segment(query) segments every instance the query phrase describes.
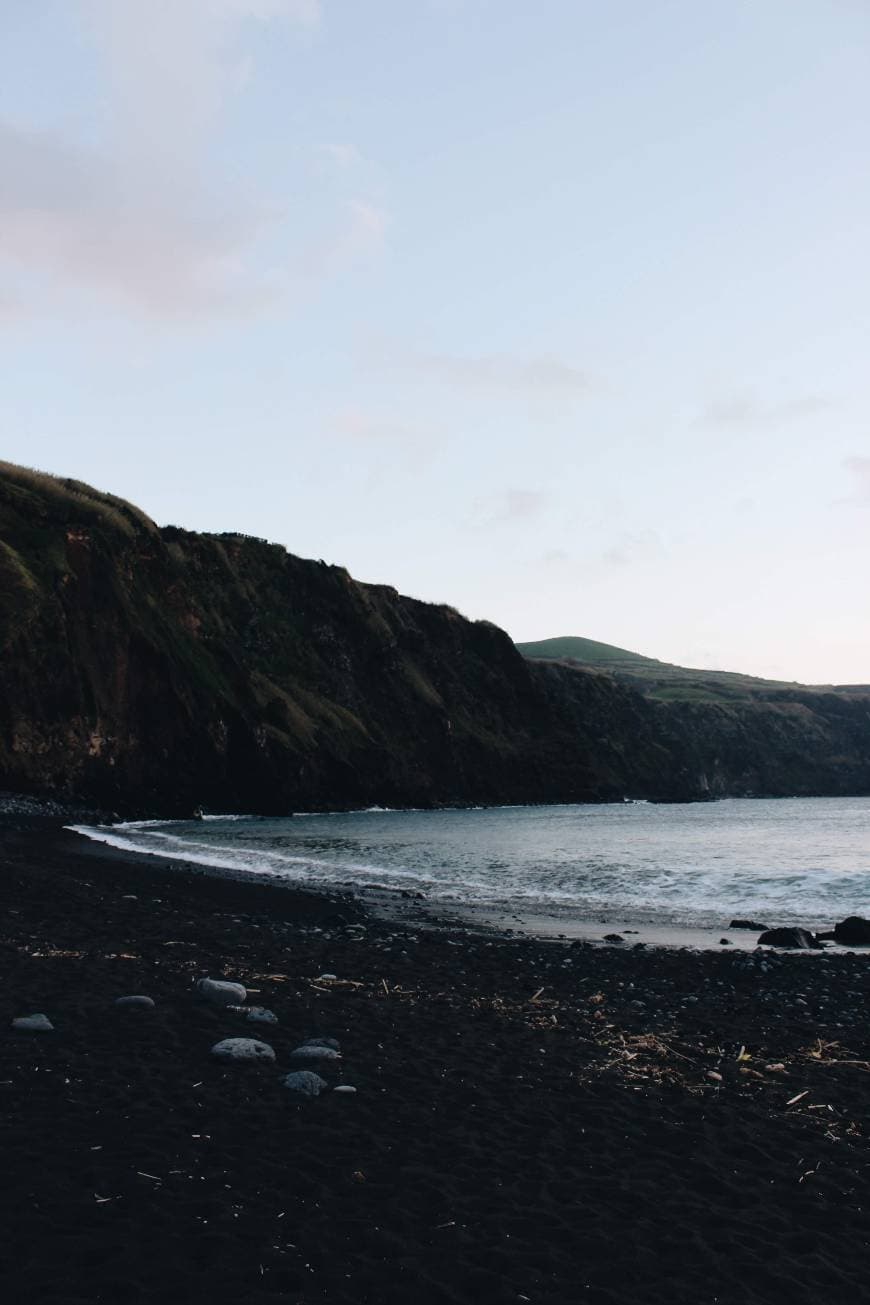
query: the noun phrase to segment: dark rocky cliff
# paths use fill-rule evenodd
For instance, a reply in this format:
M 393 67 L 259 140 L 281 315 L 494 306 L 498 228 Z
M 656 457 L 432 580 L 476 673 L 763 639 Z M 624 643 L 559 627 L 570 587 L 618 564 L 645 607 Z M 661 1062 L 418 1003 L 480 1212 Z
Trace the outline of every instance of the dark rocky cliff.
M 0 787 L 91 800 L 127 813 L 188 814 L 195 805 L 278 813 L 313 806 L 593 800 L 628 796 L 673 799 L 743 791 L 870 792 L 870 701 L 843 703 L 826 713 L 799 702 L 777 705 L 773 730 L 767 713 L 715 722 L 678 704 L 662 705 L 604 675 L 524 660 L 504 633 L 487 622 L 469 622 L 451 609 L 403 598 L 390 588 L 357 583 L 341 568 L 299 559 L 264 541 L 234 535 L 206 536 L 158 526 L 128 504 L 80 485 L 3 465 L 0 473 Z

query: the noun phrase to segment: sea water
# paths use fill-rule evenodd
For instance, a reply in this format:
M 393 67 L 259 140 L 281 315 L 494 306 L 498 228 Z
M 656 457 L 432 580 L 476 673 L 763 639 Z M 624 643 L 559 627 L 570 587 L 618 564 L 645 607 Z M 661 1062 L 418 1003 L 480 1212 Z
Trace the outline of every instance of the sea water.
M 674 926 L 721 927 L 738 915 L 778 924 L 824 925 L 850 914 L 870 915 L 870 797 L 767 800 L 738 799 L 692 804 L 626 803 L 416 811 L 379 809 L 333 814 L 298 814 L 289 819 L 215 815 L 189 822 L 128 822 L 111 826 L 75 827 L 79 832 L 127 850 L 255 874 L 314 889 L 412 891 L 445 908 L 473 907 L 550 917 L 554 922 L 593 918 Z

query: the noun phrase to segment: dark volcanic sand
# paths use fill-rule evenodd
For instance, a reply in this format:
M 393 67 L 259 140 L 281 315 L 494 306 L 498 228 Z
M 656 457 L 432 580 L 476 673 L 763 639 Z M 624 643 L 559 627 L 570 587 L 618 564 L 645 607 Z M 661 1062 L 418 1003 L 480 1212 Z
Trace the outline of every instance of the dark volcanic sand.
M 69 833 L 5 831 L 0 848 L 2 990 L 0 1091 L 4 1196 L 0 1291 L 6 1305 L 64 1302 L 267 1305 L 564 1302 L 844 1302 L 861 1298 L 870 1272 L 867 1121 L 870 1108 L 870 973 L 865 955 L 777 956 L 576 946 L 422 930 L 408 917 L 393 926 L 371 919 L 359 940 L 334 915 L 363 920 L 359 907 L 261 885 L 240 884 L 94 848 Z M 340 1037 L 344 1054 L 340 1078 L 359 1090 L 299 1104 L 279 1084 L 292 1046 L 313 1033 Z M 203 974 L 241 979 L 282 1023 L 260 1031 L 193 998 L 191 981 Z M 232 1035 L 264 1037 L 277 1051 L 278 1066 L 223 1066 L 208 1055 L 214 1041 Z M 11 1032 L 13 1015 L 46 1012 L 57 1031 L 42 1036 Z M 112 999 L 139 992 L 156 998 L 155 1012 L 118 1012 Z M 316 981 L 326 971 L 357 986 Z

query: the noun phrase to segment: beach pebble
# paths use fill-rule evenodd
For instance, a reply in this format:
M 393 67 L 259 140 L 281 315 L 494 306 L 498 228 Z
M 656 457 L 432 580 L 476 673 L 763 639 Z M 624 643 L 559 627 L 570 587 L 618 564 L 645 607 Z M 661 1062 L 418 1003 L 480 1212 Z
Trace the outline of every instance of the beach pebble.
M 241 984 L 223 980 L 215 980 L 208 978 L 202 978 L 196 984 L 196 989 L 200 996 L 216 1004 L 225 1005 L 239 1005 L 245 1003 L 247 996 L 246 988 Z
M 283 1086 L 300 1095 L 311 1097 L 316 1097 L 329 1085 L 317 1074 L 310 1071 L 296 1071 L 288 1074 L 283 1081 Z
M 42 1013 L 37 1013 L 29 1016 L 13 1018 L 12 1023 L 13 1029 L 26 1032 L 44 1032 L 53 1031 L 54 1027 L 46 1015 Z
M 710 1070 L 707 1074 L 707 1078 L 712 1081 L 720 1083 L 723 1081 L 723 1077 L 720 1073 Z
M 318 981 L 334 981 L 337 979 L 337 975 L 332 973 L 325 973 L 318 976 Z
M 305 1044 L 291 1051 L 289 1058 L 292 1062 L 310 1061 L 327 1062 L 341 1060 L 340 1052 L 331 1047 L 311 1044 Z
M 304 1040 L 300 1047 L 323 1047 L 330 1048 L 336 1052 L 340 1052 L 340 1043 L 337 1039 L 330 1037 L 312 1037 Z
M 114 1004 L 117 1008 L 132 1009 L 152 1009 L 156 1006 L 153 999 L 146 995 L 131 995 L 129 996 L 123 996 L 115 999 Z
M 227 1006 L 228 1012 L 238 1015 L 250 1022 L 268 1024 L 278 1024 L 278 1018 L 271 1010 L 258 1006 L 247 1007 L 235 1005 Z
M 615 933 L 611 933 L 604 936 L 604 941 L 615 943 L 623 943 L 625 940 L 622 935 Z
M 229 1038 L 216 1043 L 211 1049 L 211 1054 L 220 1059 L 238 1061 L 275 1061 L 275 1051 L 266 1043 L 252 1039 L 240 1038 Z
M 335 1093 L 348 1094 L 354 1094 L 358 1091 L 354 1086 L 348 1085 L 339 1085 L 333 1089 Z

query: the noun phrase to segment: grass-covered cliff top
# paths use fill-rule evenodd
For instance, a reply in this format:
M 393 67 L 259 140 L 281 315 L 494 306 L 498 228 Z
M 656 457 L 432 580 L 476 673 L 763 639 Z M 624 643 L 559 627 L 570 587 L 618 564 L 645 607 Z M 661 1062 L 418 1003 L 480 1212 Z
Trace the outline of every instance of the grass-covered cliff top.
M 0 527 L 7 509 L 12 508 L 17 512 L 30 507 L 36 521 L 45 516 L 48 509 L 54 518 L 61 517 L 73 524 L 103 525 L 132 537 L 139 529 L 155 534 L 159 528 L 144 512 L 120 497 L 96 490 L 83 482 L 0 461 Z
M 528 659 L 557 661 L 584 669 L 606 673 L 658 700 L 702 701 L 728 701 L 796 690 L 860 697 L 870 695 L 870 685 L 828 686 L 807 686 L 792 682 L 765 679 L 736 672 L 683 667 L 667 663 L 602 642 L 575 636 L 562 637 L 516 644 L 518 650 Z

